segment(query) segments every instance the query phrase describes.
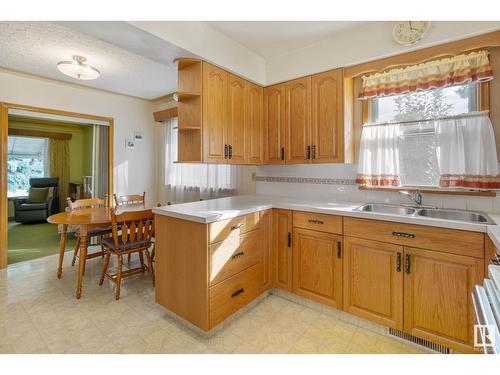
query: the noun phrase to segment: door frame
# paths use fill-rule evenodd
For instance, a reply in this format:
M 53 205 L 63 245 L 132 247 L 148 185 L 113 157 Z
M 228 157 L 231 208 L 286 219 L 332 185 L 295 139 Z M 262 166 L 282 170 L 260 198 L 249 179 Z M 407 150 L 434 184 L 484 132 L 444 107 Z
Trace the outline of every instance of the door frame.
M 0 102 L 0 269 L 7 268 L 8 242 L 8 209 L 7 186 L 8 133 L 8 115 L 9 109 L 13 109 L 78 118 L 89 120 L 94 120 L 108 122 L 109 126 L 108 145 L 108 194 L 111 196 L 113 192 L 113 153 L 114 118 L 59 110 L 2 102 Z

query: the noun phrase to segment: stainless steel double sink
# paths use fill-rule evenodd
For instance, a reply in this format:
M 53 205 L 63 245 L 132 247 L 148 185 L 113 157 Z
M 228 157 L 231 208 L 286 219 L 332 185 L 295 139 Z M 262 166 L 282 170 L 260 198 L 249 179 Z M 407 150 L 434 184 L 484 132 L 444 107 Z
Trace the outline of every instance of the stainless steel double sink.
M 482 212 L 447 209 L 443 209 L 423 207 L 412 207 L 400 205 L 396 205 L 373 203 L 365 204 L 354 210 L 356 211 L 398 215 L 409 217 L 425 217 L 444 220 L 457 221 L 480 224 L 485 224 L 492 225 L 496 224 L 487 214 Z

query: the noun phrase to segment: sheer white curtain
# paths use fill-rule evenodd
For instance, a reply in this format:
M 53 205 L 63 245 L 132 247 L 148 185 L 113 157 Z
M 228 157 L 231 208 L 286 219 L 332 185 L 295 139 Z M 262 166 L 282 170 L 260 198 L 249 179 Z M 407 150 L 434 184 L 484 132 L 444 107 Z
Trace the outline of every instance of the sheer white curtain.
M 460 187 L 490 189 L 500 189 L 500 180 L 498 162 L 493 128 L 489 117 L 485 114 L 478 113 L 467 117 L 459 118 L 453 118 L 436 121 L 436 129 L 437 151 L 440 174 L 440 186 L 447 187 Z
M 363 127 L 360 146 L 358 173 L 356 181 L 359 184 L 374 186 L 401 186 L 399 162 L 399 143 L 401 132 L 399 124 L 389 124 L 387 125 L 368 125 Z
M 233 195 L 237 193 L 238 187 L 239 167 L 231 165 L 209 164 L 198 164 L 176 163 L 177 157 L 177 118 L 167 120 L 164 124 L 159 126 L 157 131 L 159 168 L 158 172 L 159 196 L 161 201 L 182 202 L 195 201 L 201 199 L 210 199 Z

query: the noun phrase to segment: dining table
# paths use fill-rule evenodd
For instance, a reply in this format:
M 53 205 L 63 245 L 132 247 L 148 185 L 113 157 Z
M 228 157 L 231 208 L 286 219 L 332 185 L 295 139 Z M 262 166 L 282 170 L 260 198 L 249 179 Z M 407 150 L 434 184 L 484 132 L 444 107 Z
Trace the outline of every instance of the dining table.
M 57 279 L 62 277 L 64 255 L 66 248 L 66 242 L 68 226 L 75 226 L 79 228 L 78 234 L 80 239 L 79 246 L 79 252 L 78 273 L 76 291 L 76 298 L 80 299 L 82 295 L 82 288 L 87 258 L 88 234 L 92 229 L 111 227 L 111 222 L 112 208 L 108 207 L 96 207 L 94 208 L 84 208 L 76 210 L 57 213 L 48 217 L 47 220 L 49 223 L 61 225 L 59 257 L 57 273 Z M 159 204 L 154 205 L 146 203 L 123 204 L 114 208 L 116 216 L 123 212 L 134 211 L 150 210 Z

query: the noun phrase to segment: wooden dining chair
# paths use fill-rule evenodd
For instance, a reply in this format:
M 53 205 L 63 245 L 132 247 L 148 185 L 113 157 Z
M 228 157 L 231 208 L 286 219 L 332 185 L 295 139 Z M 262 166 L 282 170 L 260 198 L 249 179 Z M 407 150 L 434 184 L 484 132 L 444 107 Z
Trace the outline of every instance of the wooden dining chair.
M 118 206 L 126 204 L 136 204 L 145 203 L 145 197 L 146 193 L 144 191 L 142 195 L 138 194 L 130 195 L 117 196 L 116 194 L 113 194 L 116 206 L 117 205 Z
M 100 208 L 109 206 L 108 202 L 110 202 L 107 195 L 105 199 L 95 198 L 81 199 L 73 201 L 68 197 L 66 200 L 69 211 L 74 211 L 89 208 Z M 103 236 L 111 234 L 111 227 L 107 227 L 91 229 L 88 233 L 89 240 L 91 238 L 97 238 L 101 241 Z M 78 237 L 75 245 L 73 257 L 71 266 L 74 266 L 76 259 L 78 255 L 80 244 L 80 238 L 77 230 L 74 234 Z M 106 255 L 102 250 L 94 253 L 87 254 L 87 259 L 89 259 Z
M 149 271 L 154 285 L 155 279 L 151 256 L 149 250 L 153 243 L 152 239 L 154 235 L 154 215 L 151 210 L 131 211 L 126 211 L 117 215 L 115 210 L 112 210 L 111 216 L 112 222 L 112 236 L 102 240 L 101 245 L 106 254 L 104 260 L 103 269 L 99 284 L 102 285 L 106 277 L 115 283 L 115 299 L 119 301 L 120 295 L 121 279 Z M 140 266 L 123 271 L 123 256 L 128 255 L 134 253 L 138 253 L 140 260 Z M 118 262 L 117 272 L 113 274 L 108 273 L 108 268 L 111 255 L 116 255 Z M 144 263 L 144 252 L 146 255 L 148 265 L 146 267 Z
M 145 197 L 146 193 L 144 191 L 142 195 L 138 194 L 134 194 L 128 195 L 118 196 L 115 194 L 113 194 L 116 206 L 134 204 L 144 204 L 145 202 Z M 127 260 L 129 264 L 131 260 L 131 254 L 129 254 Z

